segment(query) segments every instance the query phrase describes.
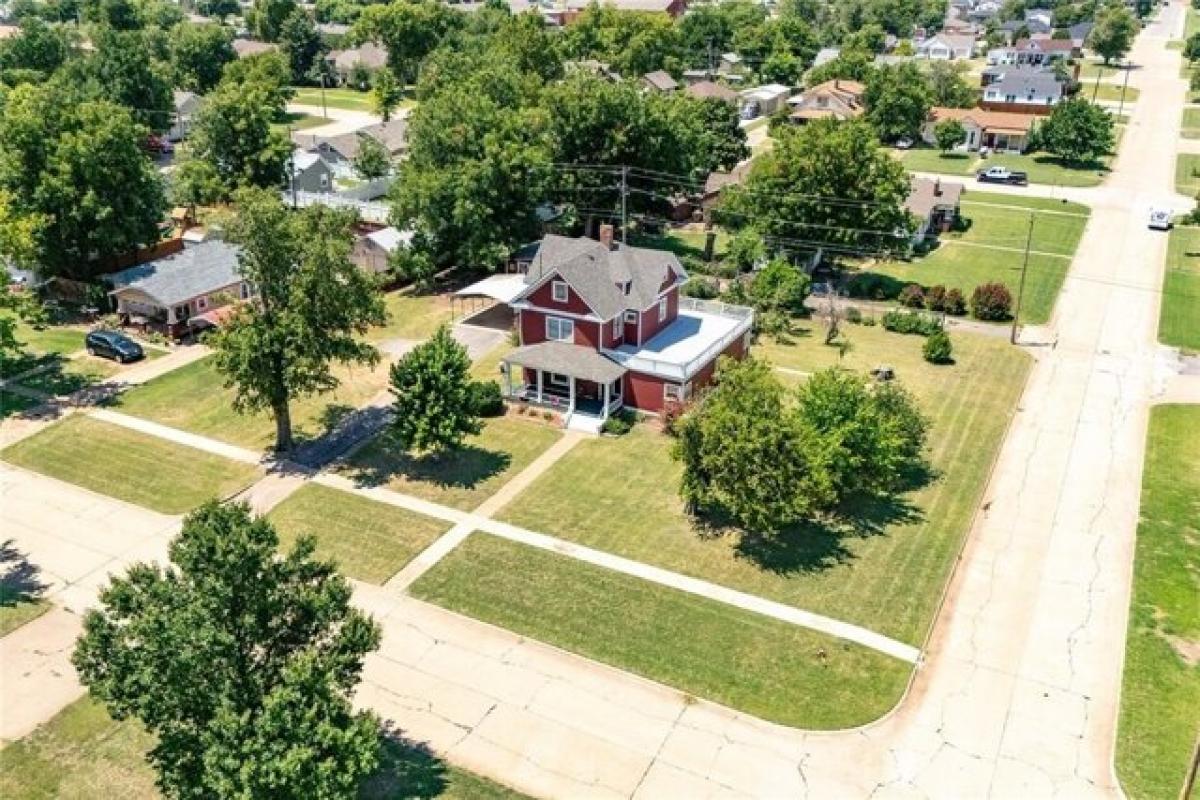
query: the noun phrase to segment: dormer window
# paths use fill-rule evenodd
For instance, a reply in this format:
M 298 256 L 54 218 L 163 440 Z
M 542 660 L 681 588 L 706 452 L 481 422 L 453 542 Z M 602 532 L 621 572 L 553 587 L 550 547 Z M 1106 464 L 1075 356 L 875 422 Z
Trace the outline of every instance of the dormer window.
M 625 281 L 617 285 L 622 292 L 623 296 L 627 296 L 631 293 L 632 282 L 630 281 Z
M 566 303 L 568 300 L 568 284 L 564 281 L 556 280 L 551 283 L 552 298 L 554 302 L 561 303 Z

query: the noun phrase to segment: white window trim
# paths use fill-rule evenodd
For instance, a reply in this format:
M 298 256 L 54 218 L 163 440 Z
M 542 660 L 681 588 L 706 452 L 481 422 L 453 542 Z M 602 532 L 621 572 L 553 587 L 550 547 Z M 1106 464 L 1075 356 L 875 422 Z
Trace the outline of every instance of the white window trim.
M 669 303 L 667 297 L 663 297 L 658 302 L 658 322 L 662 322 L 665 321 L 668 314 L 668 309 Z
M 566 375 L 552 372 L 547 372 L 549 385 L 567 387 L 570 383 L 570 377 Z
M 547 340 L 569 342 L 573 342 L 574 338 L 574 328 L 575 324 L 573 320 L 561 317 L 553 316 L 545 316 L 545 336 Z M 557 337 L 551 334 L 551 327 L 552 321 L 557 322 L 560 328 L 560 334 L 565 331 L 566 335 Z
M 559 303 L 567 303 L 569 299 L 569 288 L 567 282 L 560 280 L 555 280 L 551 282 L 551 293 L 553 301 Z
M 637 324 L 640 318 L 639 312 L 632 310 L 628 310 L 624 312 L 624 324 Z

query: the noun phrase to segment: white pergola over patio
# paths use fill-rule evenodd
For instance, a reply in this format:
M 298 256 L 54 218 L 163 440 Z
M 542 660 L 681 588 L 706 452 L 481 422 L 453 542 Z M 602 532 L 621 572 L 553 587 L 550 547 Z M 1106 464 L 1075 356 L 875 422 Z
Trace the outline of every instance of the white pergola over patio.
M 580 380 L 591 382 L 603 387 L 598 416 L 605 420 L 622 403 L 622 395 L 613 397 L 611 387 L 627 372 L 625 368 L 595 350 L 566 342 L 548 341 L 518 348 L 503 358 L 506 396 L 542 404 L 556 405 L 563 397 L 546 386 L 546 375 L 567 376 L 566 412 L 570 414 L 576 411 L 576 382 Z M 513 367 L 532 369 L 537 375 L 533 386 L 525 386 L 523 378 L 520 386 L 513 386 Z

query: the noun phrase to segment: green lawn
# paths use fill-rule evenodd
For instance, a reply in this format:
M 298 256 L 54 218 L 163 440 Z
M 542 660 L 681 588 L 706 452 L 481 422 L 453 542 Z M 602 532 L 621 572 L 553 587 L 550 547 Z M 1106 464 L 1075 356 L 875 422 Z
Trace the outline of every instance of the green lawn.
M 916 146 L 906 151 L 895 151 L 906 168 L 913 172 L 924 172 L 963 176 L 971 175 L 975 170 L 975 166 L 979 160 L 977 154 L 953 152 L 945 154 L 934 148 L 923 146 Z
M 1175 187 L 1177 192 L 1184 195 L 1193 196 L 1200 192 L 1200 154 L 1178 153 L 1176 162 Z
M 191 363 L 117 396 L 112 402 L 119 411 L 251 449 L 263 450 L 273 445 L 275 433 L 274 422 L 269 413 L 238 414 L 233 409 L 234 390 L 223 387 L 224 378 L 216 370 L 212 356 Z M 373 369 L 363 366 L 335 368 L 335 373 L 341 380 L 339 387 L 332 392 L 293 401 L 291 411 L 294 433 L 298 441 L 321 436 L 346 415 L 376 395 L 387 385 L 388 368 L 382 363 Z
M 1165 274 L 1159 325 L 1159 340 L 1165 344 L 1182 348 L 1189 351 L 1200 352 L 1200 227 L 1178 227 L 1171 231 L 1168 250 L 1167 270 Z
M 959 212 L 965 223 L 965 230 L 952 231 L 940 237 L 945 241 L 960 241 L 973 244 L 1022 249 L 1029 237 L 1032 250 L 1069 256 L 1074 254 L 1087 222 L 1089 211 L 1084 205 L 1059 203 L 1048 208 L 1026 206 L 1019 197 L 1014 203 L 991 204 L 990 198 L 996 196 L 970 192 L 966 196 Z M 1034 219 L 1031 239 L 1029 228 L 1031 212 Z M 1025 206 L 1027 210 L 1008 206 Z M 1043 213 L 1048 210 L 1062 213 Z
M 365 485 L 384 485 L 394 490 L 463 510 L 473 510 L 554 443 L 561 435 L 558 430 L 534 421 L 503 417 L 487 420 L 481 434 L 467 438 L 461 448 L 440 456 L 412 457 L 400 452 L 382 435 L 354 454 L 343 470 L 347 476 Z
M 16 339 L 23 344 L 26 350 L 38 355 L 57 354 L 65 357 L 73 353 L 84 350 L 84 338 L 87 331 L 83 327 L 50 325 L 38 330 L 24 321 L 17 324 Z
M 688 256 L 703 260 L 707 234 L 697 230 L 668 230 L 661 234 L 639 234 L 631 235 L 631 244 L 670 251 L 681 257 Z M 724 256 L 730 237 L 728 233 L 718 230 L 715 237 L 713 249 L 713 260 L 719 260 Z
M 1200 138 L 1200 108 L 1185 108 L 1183 112 L 1182 123 L 1182 130 L 1181 135 L 1185 138 Z
M 383 326 L 372 329 L 368 337 L 373 341 L 379 341 L 397 338 L 415 340 L 422 340 L 430 337 L 440 325 L 450 321 L 451 312 L 448 295 L 435 294 L 420 294 L 392 292 L 385 295 L 385 303 L 388 315 L 388 322 Z
M 1089 79 L 1094 80 L 1098 74 L 1102 80 L 1112 77 L 1122 80 L 1121 68 L 1116 64 L 1105 66 L 1102 59 L 1086 59 L 1081 66 L 1079 76 L 1080 80 L 1085 82 Z M 1085 86 L 1082 90 L 1086 92 L 1090 91 L 1090 86 Z
M 311 114 L 285 111 L 274 125 L 279 128 L 286 131 L 289 128 L 294 131 L 303 130 L 327 124 L 332 121 L 329 118 Z
M 865 626 L 919 646 L 959 546 L 981 498 L 986 478 L 1024 383 L 1031 359 L 998 338 L 953 333 L 956 364 L 939 368 L 921 359 L 921 338 L 888 333 L 880 328 L 851 326 L 845 332 L 852 345 L 841 362 L 851 369 L 868 369 L 882 362 L 894 366 L 900 379 L 915 392 L 932 421 L 931 461 L 942 476 L 923 488 L 898 499 L 862 507 L 853 524 L 834 528 L 816 525 L 800 526 L 771 542 L 730 530 L 713 531 L 692 524 L 677 494 L 681 468 L 669 456 L 671 440 L 642 426 L 624 437 L 592 439 L 579 443 L 500 514 L 506 521 Z M 757 346 L 757 353 L 782 367 L 805 372 L 839 363 L 838 349 L 822 346 L 819 332 L 803 331 L 788 345 L 769 342 Z
M 282 545 L 289 548 L 299 535 L 308 533 L 317 536 L 317 554 L 338 563 L 340 571 L 352 578 L 381 585 L 449 528 L 449 524 L 393 506 L 381 503 L 347 492 L 311 483 L 305 485 L 269 513 L 279 532 Z
M 13 591 L 8 587 L 0 583 L 0 637 L 5 636 L 25 624 L 40 616 L 50 609 L 51 605 L 48 601 Z
M 182 514 L 212 497 L 228 497 L 253 482 L 262 473 L 257 467 L 236 462 L 122 427 L 76 414 L 0 451 L 3 461 L 167 514 Z
M 114 722 L 101 705 L 86 697 L 71 704 L 35 732 L 0 751 L 0 795 L 10 800 L 41 800 L 45 798 L 111 798 L 152 800 L 161 797 L 154 784 L 154 774 L 143 758 L 154 739 L 134 720 Z M 440 798 L 444 800 L 512 800 L 523 796 L 477 775 L 452 767 L 421 748 L 393 740 L 383 740 L 383 767 L 360 788 L 359 797 L 372 800 L 387 798 Z
M 498 383 L 503 384 L 499 370 L 501 359 L 515 349 L 510 340 L 506 339 L 473 362 L 471 368 L 471 377 L 477 380 L 492 380 Z
M 1118 83 L 1101 83 L 1097 86 L 1093 85 L 1086 85 L 1081 89 L 1080 94 L 1090 100 L 1094 97 L 1095 101 L 1106 101 L 1117 102 L 1121 100 L 1123 90 L 1125 103 L 1127 107 L 1132 103 L 1136 102 L 1141 93 L 1136 87 L 1128 86 L 1123 87 Z
M 911 665 L 868 649 L 776 620 L 560 555 L 477 532 L 413 585 L 411 592 L 419 598 L 661 682 L 695 696 L 709 699 L 775 722 L 810 729 L 846 728 L 877 719 L 898 701 L 906 683 Z M 632 525 L 650 537 L 654 532 Z
M 1029 181 L 1035 183 L 1071 187 L 1089 187 L 1101 184 L 1108 172 L 1107 159 L 1090 165 L 1069 165 L 1049 154 L 1039 152 L 1031 154 L 995 154 L 979 165 L 979 169 L 995 166 L 1003 166 L 1013 170 L 1027 172 Z
M 1180 794 L 1200 722 L 1200 605 L 1197 601 L 1200 570 L 1200 437 L 1200 406 L 1175 405 L 1154 407 L 1151 414 L 1134 567 L 1133 593 L 1127 641 L 1116 759 L 1117 772 L 1128 795 L 1135 800 L 1174 800 Z
M 307 87 L 296 87 L 294 96 L 290 102 L 298 104 L 318 107 L 325 105 L 331 108 L 370 112 L 374 112 L 374 105 L 369 92 L 362 92 L 347 88 L 328 88 L 323 91 L 319 88 Z

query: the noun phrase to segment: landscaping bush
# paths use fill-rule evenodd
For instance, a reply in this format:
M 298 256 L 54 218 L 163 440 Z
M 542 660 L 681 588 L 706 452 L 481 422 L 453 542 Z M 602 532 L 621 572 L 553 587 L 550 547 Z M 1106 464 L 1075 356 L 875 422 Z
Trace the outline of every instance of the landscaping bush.
M 925 307 L 931 311 L 946 312 L 946 300 L 947 292 L 945 287 L 941 285 L 936 285 L 925 291 Z
M 925 307 L 925 296 L 923 290 L 918 284 L 911 283 L 904 286 L 900 292 L 897 299 L 900 304 L 909 308 L 920 309 Z
M 944 311 L 950 315 L 959 316 L 965 315 L 967 308 L 966 300 L 961 291 L 956 288 L 951 288 L 946 293 L 944 303 Z
M 952 344 L 949 334 L 944 330 L 938 330 L 928 336 L 923 346 L 923 356 L 926 361 L 935 364 L 946 364 L 952 362 Z
M 894 279 L 875 273 L 867 272 L 855 275 L 849 282 L 847 286 L 848 293 L 851 297 L 867 299 L 881 300 L 892 299 L 899 290 Z
M 1012 295 L 1005 285 L 998 283 L 988 283 L 977 286 L 971 297 L 970 304 L 972 315 L 978 319 L 988 321 L 1004 320 L 1010 317 L 1012 305 Z
M 719 288 L 716 281 L 707 278 L 699 277 L 693 277 L 682 286 L 680 291 L 684 296 L 696 298 L 704 300 L 715 299 L 719 294 Z
M 617 435 L 623 435 L 629 432 L 637 421 L 637 416 L 635 412 L 629 409 L 622 408 L 607 418 L 601 427 L 601 432 L 606 434 Z
M 892 310 L 884 314 L 881 321 L 884 328 L 892 332 L 928 336 L 941 330 L 940 320 L 935 316 L 919 312 Z
M 489 380 L 473 381 L 468 388 L 470 399 L 469 401 L 476 416 L 488 417 L 501 416 L 504 412 L 504 403 L 500 386 L 495 381 Z
M 862 324 L 863 318 L 861 311 L 856 306 L 847 306 L 844 311 L 845 320 L 853 324 Z

